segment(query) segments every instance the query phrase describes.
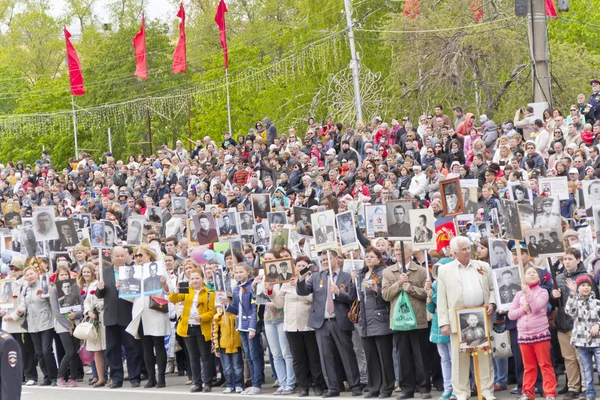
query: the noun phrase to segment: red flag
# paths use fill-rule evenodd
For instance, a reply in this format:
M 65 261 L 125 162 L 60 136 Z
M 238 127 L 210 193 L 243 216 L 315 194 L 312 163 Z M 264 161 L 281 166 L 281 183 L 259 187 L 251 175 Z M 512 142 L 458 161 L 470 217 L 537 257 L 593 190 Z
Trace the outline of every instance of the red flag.
M 546 16 L 553 18 L 557 18 L 557 12 L 553 0 L 545 0 L 545 10 Z
M 403 11 L 404 16 L 408 17 L 412 19 L 416 18 L 420 13 L 420 7 L 419 0 L 406 0 L 405 5 Z
M 445 247 L 449 246 L 452 239 L 457 236 L 457 231 L 455 223 L 453 218 L 449 217 L 444 217 L 436 220 L 435 224 L 436 242 L 436 249 L 439 253 Z
M 228 69 L 228 52 L 226 35 L 225 13 L 228 12 L 227 7 L 224 0 L 220 0 L 215 17 L 215 21 L 219 28 L 220 34 L 220 42 L 224 52 L 224 61 L 225 69 Z
M 179 26 L 180 33 L 179 38 L 173 57 L 173 62 L 172 73 L 180 73 L 186 71 L 186 45 L 185 22 L 185 17 L 186 19 L 183 3 L 181 3 L 179 11 L 177 15 L 181 20 Z
M 70 40 L 71 35 L 66 28 L 63 28 L 66 42 L 67 62 L 68 67 L 69 71 L 71 92 L 73 96 L 80 96 L 85 94 L 84 83 L 84 79 L 81 70 L 81 65 L 77 53 Z
M 140 31 L 136 35 L 133 40 L 134 50 L 136 58 L 136 70 L 134 76 L 138 77 L 142 79 L 148 79 L 148 74 L 146 60 L 146 50 L 145 27 L 145 20 L 142 14 L 142 25 Z

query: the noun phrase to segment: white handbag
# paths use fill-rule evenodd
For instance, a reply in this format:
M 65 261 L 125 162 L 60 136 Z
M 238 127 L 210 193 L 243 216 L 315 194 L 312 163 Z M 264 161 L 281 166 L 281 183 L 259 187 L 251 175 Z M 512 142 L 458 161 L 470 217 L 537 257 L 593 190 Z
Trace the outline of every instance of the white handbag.
M 493 354 L 493 358 L 500 359 L 510 358 L 512 355 L 512 350 L 511 348 L 509 331 L 505 329 L 501 332 L 497 332 L 496 329 L 492 329 L 491 336 L 491 343 Z
M 92 341 L 97 340 L 99 332 L 89 318 L 90 317 L 86 317 L 82 322 L 78 324 L 73 332 L 73 336 L 81 340 L 90 340 Z

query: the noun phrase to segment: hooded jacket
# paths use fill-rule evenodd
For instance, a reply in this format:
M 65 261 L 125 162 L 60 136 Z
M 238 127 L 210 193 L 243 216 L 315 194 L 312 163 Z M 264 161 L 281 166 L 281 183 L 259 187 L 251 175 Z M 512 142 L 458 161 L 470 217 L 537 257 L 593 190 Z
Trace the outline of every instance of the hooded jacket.
M 282 197 L 281 202 L 278 202 L 278 199 L 273 196 L 271 199 L 271 206 L 275 206 L 279 204 L 285 207 L 289 207 L 290 205 L 290 199 L 287 197 L 286 192 L 284 188 L 280 186 L 278 186 L 275 190 L 274 194 L 278 192 L 279 190 L 283 195 L 283 199 Z
M 266 138 L 267 146 L 269 146 L 274 143 L 274 141 L 277 137 L 277 130 L 276 128 L 272 123 L 269 117 L 263 119 L 263 122 L 265 126 L 266 132 Z
M 459 137 L 463 138 L 469 135 L 469 133 L 470 129 L 474 127 L 474 123 L 471 123 L 471 117 L 472 119 L 475 115 L 471 113 L 467 113 L 466 116 L 465 120 L 460 123 L 456 128 L 456 132 Z

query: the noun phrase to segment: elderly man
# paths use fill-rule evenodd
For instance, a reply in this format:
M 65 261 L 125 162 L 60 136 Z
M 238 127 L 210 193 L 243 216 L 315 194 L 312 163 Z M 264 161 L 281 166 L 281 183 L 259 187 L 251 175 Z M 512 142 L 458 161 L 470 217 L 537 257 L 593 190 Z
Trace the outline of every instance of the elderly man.
M 469 374 L 470 370 L 470 354 L 459 351 L 459 345 L 455 310 L 459 308 L 485 306 L 488 315 L 492 315 L 496 307 L 492 274 L 489 264 L 479 261 L 471 260 L 471 249 L 469 239 L 465 237 L 459 236 L 451 240 L 450 247 L 456 259 L 445 265 L 445 267 L 439 270 L 438 283 L 438 323 L 442 334 L 450 337 L 451 342 L 452 374 L 452 384 L 457 400 L 467 400 L 470 396 Z M 491 355 L 479 352 L 479 362 L 481 389 L 482 396 L 487 400 L 496 399 L 493 392 L 494 374 Z

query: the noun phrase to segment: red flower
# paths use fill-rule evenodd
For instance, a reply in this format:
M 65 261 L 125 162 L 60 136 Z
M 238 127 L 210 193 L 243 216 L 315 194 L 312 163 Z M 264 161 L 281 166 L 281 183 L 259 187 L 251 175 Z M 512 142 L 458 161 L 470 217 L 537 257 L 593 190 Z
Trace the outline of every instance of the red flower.
M 80 295 L 80 296 L 84 296 L 86 293 L 86 291 L 85 290 L 81 290 Z
M 42 294 L 42 290 L 38 290 L 36 293 L 38 296 Z
M 244 293 L 246 293 L 246 289 L 244 286 L 242 289 L 243 294 Z
M 13 295 L 12 297 L 13 299 L 17 299 L 19 297 L 17 295 Z
M 90 293 L 92 295 L 94 295 L 96 292 L 96 290 L 91 290 Z
M 549 273 L 546 273 L 544 277 L 544 280 L 547 281 L 545 282 L 550 281 L 551 277 Z

